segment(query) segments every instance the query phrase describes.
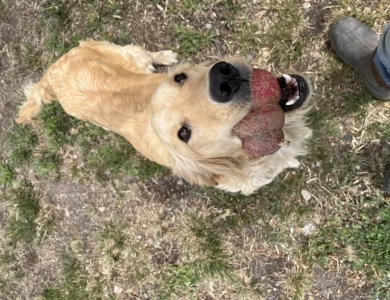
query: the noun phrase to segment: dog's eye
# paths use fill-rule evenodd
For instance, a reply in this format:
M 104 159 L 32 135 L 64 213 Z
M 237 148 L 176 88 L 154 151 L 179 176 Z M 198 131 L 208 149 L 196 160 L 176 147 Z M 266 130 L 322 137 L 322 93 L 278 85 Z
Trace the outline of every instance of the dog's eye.
M 187 126 L 185 125 L 181 127 L 178 133 L 178 138 L 187 143 L 190 139 L 191 135 L 191 129 Z
M 188 77 L 187 76 L 185 73 L 181 73 L 176 75 L 175 76 L 174 78 L 175 82 L 182 84 L 185 80 L 186 81 Z

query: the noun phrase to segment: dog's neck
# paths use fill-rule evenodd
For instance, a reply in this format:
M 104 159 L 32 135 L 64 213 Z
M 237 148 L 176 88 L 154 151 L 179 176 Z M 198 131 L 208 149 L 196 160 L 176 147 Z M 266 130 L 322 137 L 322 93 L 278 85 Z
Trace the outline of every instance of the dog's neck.
M 113 130 L 127 139 L 132 144 L 135 149 L 147 158 L 159 164 L 172 168 L 174 164 L 174 159 L 167 149 L 163 145 L 151 126 L 151 99 L 161 82 L 167 78 L 167 74 L 148 74 L 140 76 L 145 76 L 145 80 L 137 80 L 135 84 L 130 81 L 127 87 L 129 96 L 126 101 L 126 103 L 121 103 L 119 107 L 126 108 L 121 110 L 119 118 L 123 120 L 123 122 L 119 122 L 117 128 Z

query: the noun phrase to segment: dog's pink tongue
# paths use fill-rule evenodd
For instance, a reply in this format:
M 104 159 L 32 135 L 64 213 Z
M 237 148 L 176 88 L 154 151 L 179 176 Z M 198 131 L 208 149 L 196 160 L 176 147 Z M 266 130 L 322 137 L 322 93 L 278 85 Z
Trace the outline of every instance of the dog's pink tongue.
M 280 149 L 279 145 L 284 139 L 283 129 L 284 123 L 284 113 L 279 103 L 281 96 L 281 89 L 276 77 L 267 71 L 262 69 L 253 69 L 251 80 L 252 102 L 252 107 L 250 112 L 235 126 L 233 130 L 237 137 L 241 139 L 244 148 L 250 155 L 257 156 L 264 156 L 273 154 Z

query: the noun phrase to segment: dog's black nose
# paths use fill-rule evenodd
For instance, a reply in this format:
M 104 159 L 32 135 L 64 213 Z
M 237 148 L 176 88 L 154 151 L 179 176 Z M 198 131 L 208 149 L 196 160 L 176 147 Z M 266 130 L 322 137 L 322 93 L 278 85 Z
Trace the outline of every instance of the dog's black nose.
M 224 103 L 232 100 L 234 95 L 239 91 L 242 83 L 247 81 L 240 77 L 240 73 L 234 66 L 224 61 L 220 61 L 211 68 L 209 72 L 209 77 L 210 93 L 213 100 L 217 102 Z

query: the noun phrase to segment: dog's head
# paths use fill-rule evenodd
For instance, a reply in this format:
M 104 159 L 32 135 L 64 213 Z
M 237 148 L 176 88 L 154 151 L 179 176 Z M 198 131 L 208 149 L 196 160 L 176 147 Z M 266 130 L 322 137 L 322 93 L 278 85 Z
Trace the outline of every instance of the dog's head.
M 151 104 L 152 110 L 151 126 L 163 145 L 171 154 L 175 161 L 174 172 L 192 183 L 214 185 L 222 182 L 225 174 L 238 177 L 244 176 L 239 164 L 242 159 L 254 159 L 273 154 L 279 150 L 284 141 L 283 129 L 285 120 L 285 114 L 291 114 L 305 103 L 309 94 L 309 88 L 305 79 L 298 75 L 285 75 L 278 79 L 265 70 L 253 69 L 245 59 L 231 58 L 221 61 L 197 65 L 187 64 L 180 64 L 170 72 L 167 79 L 159 87 L 153 96 Z

